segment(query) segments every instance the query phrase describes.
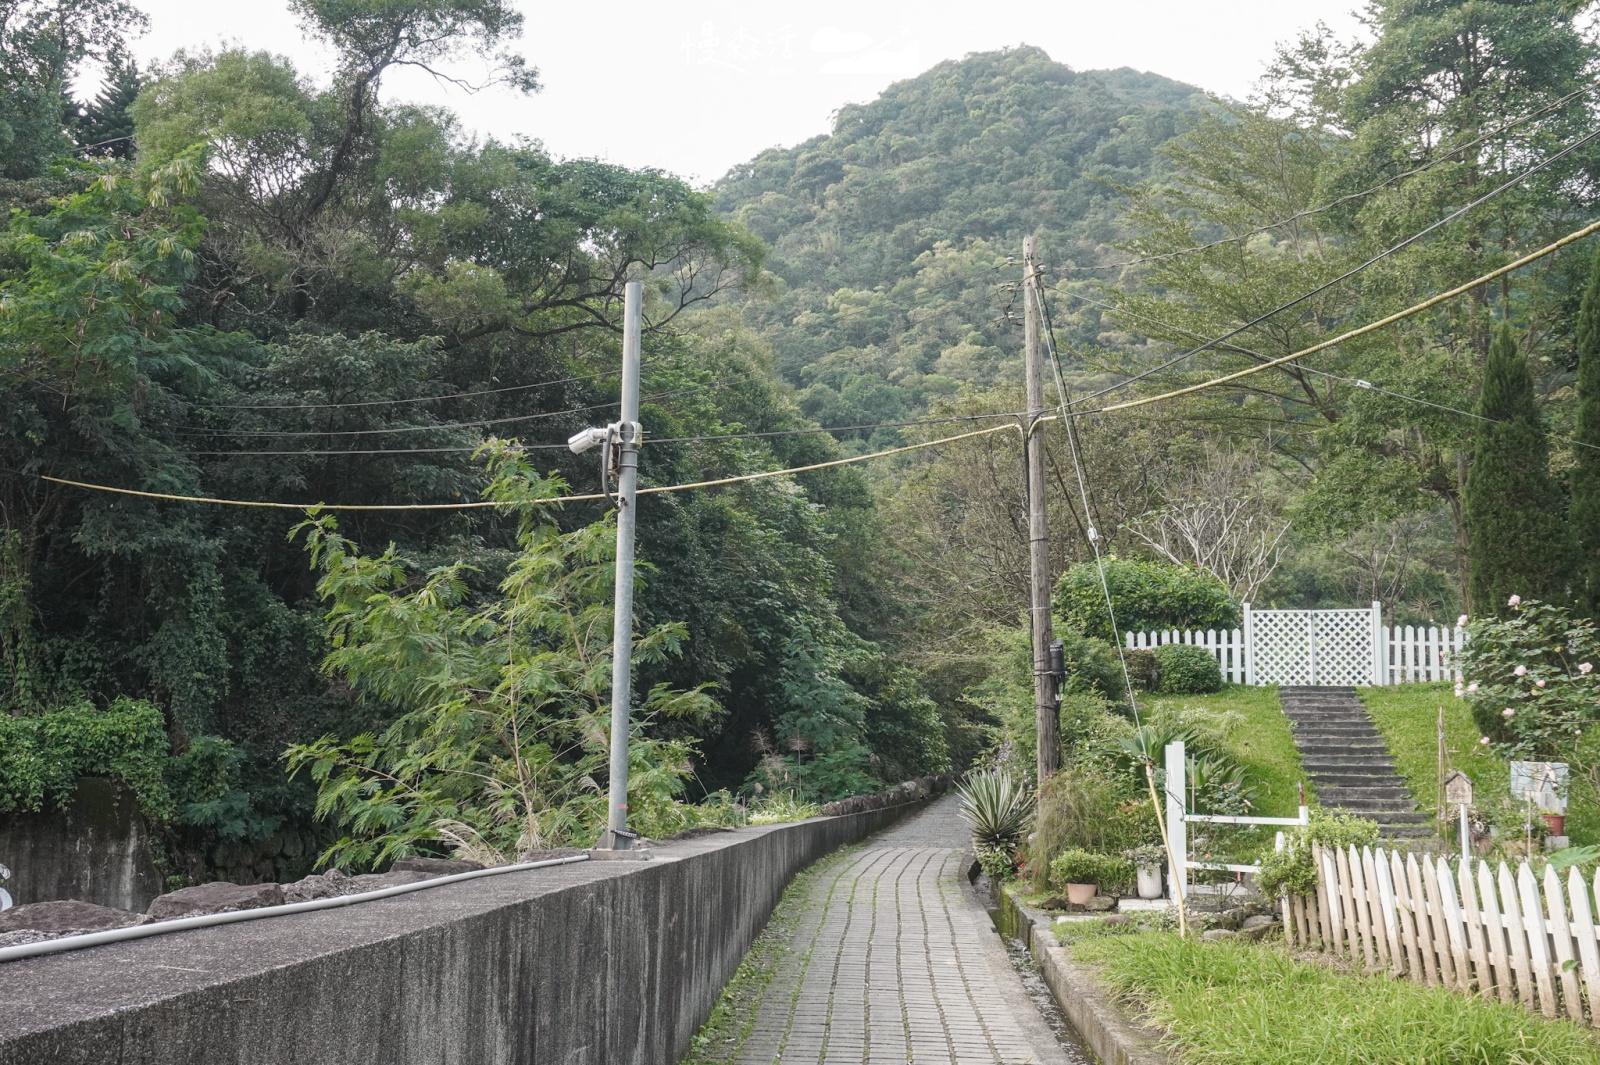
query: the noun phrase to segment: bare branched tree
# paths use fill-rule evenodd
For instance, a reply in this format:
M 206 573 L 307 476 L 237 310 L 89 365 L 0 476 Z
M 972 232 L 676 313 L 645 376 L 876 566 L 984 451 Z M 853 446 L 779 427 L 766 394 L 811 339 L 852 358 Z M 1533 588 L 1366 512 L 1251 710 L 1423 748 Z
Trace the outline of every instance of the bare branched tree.
M 1264 467 L 1264 451 L 1241 451 L 1230 446 L 1210 446 L 1202 462 L 1190 466 L 1180 479 L 1163 487 L 1164 506 L 1146 513 L 1126 527 L 1129 533 L 1172 562 L 1193 564 L 1213 574 L 1241 601 L 1250 601 L 1280 564 L 1290 523 L 1259 487 Z

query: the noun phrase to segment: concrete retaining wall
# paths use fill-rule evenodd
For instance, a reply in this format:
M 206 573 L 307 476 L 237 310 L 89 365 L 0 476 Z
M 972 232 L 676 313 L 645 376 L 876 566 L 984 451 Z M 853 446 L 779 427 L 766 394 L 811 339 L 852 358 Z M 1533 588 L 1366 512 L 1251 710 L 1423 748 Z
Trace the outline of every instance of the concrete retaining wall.
M 0 814 L 0 864 L 10 868 L 13 876 L 4 886 L 19 904 L 70 898 L 141 913 L 163 889 L 161 879 L 151 859 L 144 825 L 132 792 L 107 778 L 79 778 L 74 798 L 66 810 L 35 814 Z
M 779 826 L 739 829 L 661 845 L 649 862 L 601 861 L 496 876 L 336 910 L 279 917 L 0 964 L 0 1065 L 283 1065 L 292 1061 L 325 1065 L 534 1065 L 668 1065 L 680 1059 L 794 873 L 836 848 L 887 825 L 923 804 L 914 803 Z

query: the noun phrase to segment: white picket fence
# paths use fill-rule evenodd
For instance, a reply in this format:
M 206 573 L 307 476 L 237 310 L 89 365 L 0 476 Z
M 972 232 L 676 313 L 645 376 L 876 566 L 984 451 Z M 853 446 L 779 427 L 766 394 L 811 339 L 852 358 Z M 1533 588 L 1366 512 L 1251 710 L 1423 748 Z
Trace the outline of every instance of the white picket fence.
M 1124 633 L 1127 649 L 1148 650 L 1171 643 L 1202 647 L 1217 659 L 1225 683 L 1286 684 L 1390 685 L 1414 682 L 1460 680 L 1456 659 L 1467 639 L 1464 628 L 1383 626 L 1381 604 L 1375 601 L 1369 609 L 1312 611 L 1259 611 L 1244 603 L 1244 627 L 1230 630 L 1176 630 Z
M 1128 649 L 1149 650 L 1168 644 L 1183 644 L 1201 647 L 1218 659 L 1224 682 L 1232 684 L 1248 683 L 1243 634 L 1238 628 L 1224 631 L 1171 630 L 1162 632 L 1126 633 L 1126 645 Z
M 1466 860 L 1453 865 L 1445 859 L 1394 854 L 1382 848 L 1314 849 L 1313 855 L 1319 874 L 1315 895 L 1282 899 L 1285 934 L 1291 946 L 1339 954 L 1368 969 L 1382 968 L 1422 985 L 1444 987 L 1524 1006 L 1549 1018 L 1561 1016 L 1600 1028 L 1600 927 L 1596 923 L 1600 872 L 1589 885 L 1575 868 L 1562 875 L 1547 866 L 1541 878 L 1523 861 L 1514 872 L 1504 861 L 1494 870 L 1486 861 Z

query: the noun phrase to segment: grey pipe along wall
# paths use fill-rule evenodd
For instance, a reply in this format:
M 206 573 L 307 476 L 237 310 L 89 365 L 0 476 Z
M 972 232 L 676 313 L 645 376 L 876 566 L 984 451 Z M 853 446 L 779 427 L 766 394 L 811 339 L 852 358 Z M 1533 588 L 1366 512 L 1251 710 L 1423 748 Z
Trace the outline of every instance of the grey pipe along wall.
M 834 849 L 887 825 L 923 804 L 916 800 L 792 824 L 738 829 L 662 844 L 648 861 L 594 861 L 473 880 L 354 906 L 207 928 L 0 964 L 0 1065 L 284 1065 L 289 1062 L 322 1065 L 511 1065 L 670 1065 L 680 1059 L 794 874 Z M 923 788 L 885 796 L 909 800 Z

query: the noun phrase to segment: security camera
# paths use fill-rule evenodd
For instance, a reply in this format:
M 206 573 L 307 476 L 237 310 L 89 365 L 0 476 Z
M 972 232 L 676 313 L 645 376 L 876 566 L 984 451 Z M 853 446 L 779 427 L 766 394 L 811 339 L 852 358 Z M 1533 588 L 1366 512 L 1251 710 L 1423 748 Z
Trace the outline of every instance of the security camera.
M 568 447 L 574 454 L 581 454 L 599 445 L 605 441 L 608 430 L 604 428 L 587 428 L 571 436 L 568 441 Z

